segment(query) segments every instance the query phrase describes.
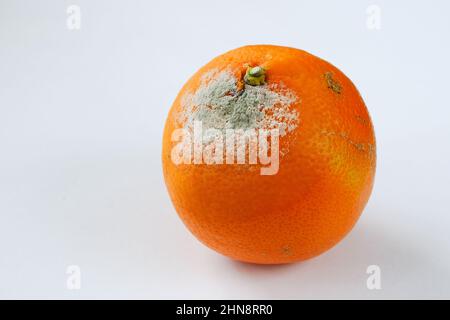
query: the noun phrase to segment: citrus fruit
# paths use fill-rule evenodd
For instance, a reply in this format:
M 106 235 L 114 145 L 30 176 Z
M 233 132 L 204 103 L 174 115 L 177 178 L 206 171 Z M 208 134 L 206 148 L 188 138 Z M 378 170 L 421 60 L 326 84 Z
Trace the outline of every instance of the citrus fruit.
M 190 78 L 181 90 L 169 111 L 164 130 L 162 154 L 163 172 L 168 191 L 175 208 L 187 228 L 204 244 L 230 258 L 253 263 L 268 264 L 290 263 L 314 257 L 338 243 L 354 226 L 367 202 L 372 189 L 375 171 L 376 155 L 374 131 L 368 111 L 356 87 L 342 72 L 329 63 L 302 50 L 272 45 L 253 45 L 235 49 L 217 57 L 204 66 Z

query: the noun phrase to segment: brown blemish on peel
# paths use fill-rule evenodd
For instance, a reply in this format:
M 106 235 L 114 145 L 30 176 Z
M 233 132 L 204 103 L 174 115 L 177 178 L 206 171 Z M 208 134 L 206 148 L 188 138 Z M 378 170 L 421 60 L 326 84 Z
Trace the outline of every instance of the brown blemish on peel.
M 334 92 L 338 94 L 340 94 L 342 90 L 342 88 L 340 84 L 335 80 L 334 81 L 332 72 L 326 72 L 324 75 L 325 78 L 327 83 L 328 88 L 332 90 Z
M 367 120 L 362 117 L 358 115 L 355 116 L 355 117 L 357 121 L 364 125 L 367 125 Z
M 338 133 L 333 131 L 325 131 L 325 130 L 321 132 L 321 133 L 327 136 L 337 136 L 341 138 L 347 142 L 349 144 L 357 149 L 358 151 L 370 153 L 369 154 L 370 156 L 372 152 L 373 154 L 373 145 L 369 143 L 364 143 L 356 142 L 349 138 L 347 133 L 346 132 L 342 132 Z
M 339 132 L 323 130 L 321 133 L 322 134 L 329 137 L 334 136 L 334 137 L 338 137 L 342 139 L 351 146 L 353 147 L 360 152 L 365 153 L 368 155 L 370 161 L 372 166 L 374 167 L 375 165 L 375 147 L 373 144 L 369 143 L 357 142 L 351 139 L 346 132 Z
M 291 256 L 292 254 L 292 249 L 288 246 L 286 246 L 282 248 L 282 253 L 287 256 Z

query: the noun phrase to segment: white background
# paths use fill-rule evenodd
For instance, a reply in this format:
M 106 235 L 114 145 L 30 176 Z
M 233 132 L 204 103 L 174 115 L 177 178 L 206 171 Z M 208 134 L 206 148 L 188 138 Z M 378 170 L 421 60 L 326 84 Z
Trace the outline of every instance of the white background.
M 26 1 L 0 0 L 0 298 L 244 298 L 263 299 L 294 298 L 450 298 L 450 237 L 449 186 L 450 88 L 449 1 L 244 1 L 240 0 L 204 1 Z M 359 89 L 371 113 L 377 136 L 378 164 L 375 188 L 367 207 L 353 231 L 333 249 L 316 258 L 302 263 L 280 266 L 257 266 L 232 261 L 203 246 L 186 230 L 172 207 L 163 182 L 160 159 L 162 129 L 169 108 L 182 84 L 201 66 L 217 55 L 242 45 L 260 43 L 285 45 L 304 49 L 333 63 L 349 76 Z M 66 27 L 67 8 L 71 3 L 81 7 L 81 30 L 71 30 Z M 77 264 L 81 269 L 81 290 L 67 290 L 66 267 Z M 381 290 L 368 290 L 366 268 L 373 263 L 381 268 Z M 367 28 L 367 7 L 374 4 L 381 8 L 381 30 Z

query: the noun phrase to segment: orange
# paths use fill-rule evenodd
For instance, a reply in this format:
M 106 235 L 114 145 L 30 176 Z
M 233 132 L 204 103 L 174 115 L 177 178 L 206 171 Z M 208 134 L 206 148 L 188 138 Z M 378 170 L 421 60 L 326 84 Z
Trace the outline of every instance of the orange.
M 235 49 L 215 58 L 191 77 L 181 90 L 171 108 L 164 129 L 162 154 L 163 172 L 169 194 L 176 210 L 186 226 L 205 245 L 230 258 L 259 264 L 279 264 L 304 260 L 319 255 L 339 242 L 354 226 L 367 202 L 372 189 L 375 171 L 376 155 L 374 130 L 367 108 L 353 83 L 339 70 L 329 63 L 304 51 L 292 48 L 268 45 L 253 45 Z M 246 163 L 206 163 L 207 153 L 200 153 L 200 161 L 193 161 L 195 145 L 189 145 L 194 139 L 183 141 L 185 149 L 179 148 L 181 139 L 176 130 L 193 133 L 192 124 L 195 119 L 203 121 L 204 129 L 218 123 L 220 132 L 230 129 L 272 129 L 282 126 L 284 131 L 279 137 L 279 166 L 267 175 L 260 170 L 269 166 L 258 159 L 257 163 L 250 161 L 250 148 L 245 150 Z M 267 141 L 271 148 L 266 155 L 275 155 L 275 142 L 270 144 L 270 134 Z M 173 155 L 181 155 L 180 150 L 187 151 L 182 162 Z

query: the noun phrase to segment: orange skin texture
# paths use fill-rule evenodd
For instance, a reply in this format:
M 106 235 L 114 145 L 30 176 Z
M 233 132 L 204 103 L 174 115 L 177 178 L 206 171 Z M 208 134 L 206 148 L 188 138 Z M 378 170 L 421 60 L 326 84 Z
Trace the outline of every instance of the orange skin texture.
M 278 264 L 296 262 L 317 256 L 335 245 L 353 228 L 368 200 L 373 186 L 376 160 L 375 138 L 372 124 L 367 108 L 353 83 L 339 70 L 329 63 L 304 51 L 292 48 L 268 45 L 253 45 L 235 49 L 217 57 L 200 69 L 183 87 L 170 110 L 164 129 L 162 156 L 164 178 L 174 207 L 189 230 L 204 244 L 230 258 L 242 261 L 261 264 Z M 254 66 L 262 66 L 267 69 L 266 83 L 282 83 L 300 98 L 291 106 L 299 112 L 298 127 L 280 139 L 280 148 L 289 145 L 288 153 L 280 157 L 279 172 L 274 175 L 261 175 L 259 169 L 266 166 L 259 164 L 224 164 L 220 165 L 192 164 L 174 164 L 171 159 L 171 151 L 176 143 L 171 140 L 172 132 L 181 126 L 175 120 L 177 113 L 181 111 L 181 99 L 187 92 L 194 92 L 199 88 L 201 76 L 212 69 L 230 70 L 240 79 L 245 72 L 247 64 Z M 326 73 L 331 73 L 333 81 L 339 85 L 340 90 L 333 89 L 328 80 Z

